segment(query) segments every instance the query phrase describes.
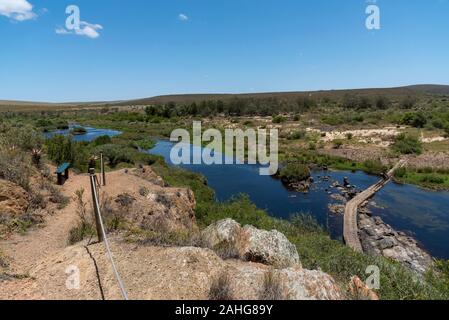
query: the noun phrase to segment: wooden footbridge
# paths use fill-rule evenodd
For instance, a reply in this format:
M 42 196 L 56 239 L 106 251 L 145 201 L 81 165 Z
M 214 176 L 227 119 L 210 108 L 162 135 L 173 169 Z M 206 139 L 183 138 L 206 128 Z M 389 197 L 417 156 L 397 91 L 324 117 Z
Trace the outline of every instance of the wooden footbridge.
M 347 246 L 358 252 L 363 252 L 362 246 L 359 238 L 358 231 L 358 209 L 362 204 L 373 196 L 387 184 L 391 181 L 395 171 L 399 168 L 405 166 L 405 161 L 401 160 L 386 174 L 384 178 L 355 197 L 350 201 L 346 205 L 344 217 L 344 228 L 343 232 L 344 240 Z

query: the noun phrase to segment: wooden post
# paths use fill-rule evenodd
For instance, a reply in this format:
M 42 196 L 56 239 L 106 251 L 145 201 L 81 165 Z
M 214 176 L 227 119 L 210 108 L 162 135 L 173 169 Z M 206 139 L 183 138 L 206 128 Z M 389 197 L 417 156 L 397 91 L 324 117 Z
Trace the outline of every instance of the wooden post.
M 97 233 L 98 239 L 99 242 L 103 242 L 103 237 L 100 220 L 100 212 L 99 203 L 96 185 L 95 169 L 90 167 L 89 171 L 90 175 L 90 180 L 92 196 L 92 200 L 93 204 L 95 219 Z
M 102 179 L 101 177 L 102 181 L 102 185 L 105 186 L 106 186 L 106 176 L 105 171 L 104 160 L 103 153 L 100 154 L 101 160 L 101 165 Z

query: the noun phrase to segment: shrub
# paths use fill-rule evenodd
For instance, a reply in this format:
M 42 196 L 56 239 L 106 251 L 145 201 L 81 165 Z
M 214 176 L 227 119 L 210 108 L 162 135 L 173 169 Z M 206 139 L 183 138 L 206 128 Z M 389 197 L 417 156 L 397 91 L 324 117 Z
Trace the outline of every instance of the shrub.
M 401 167 L 397 169 L 396 169 L 394 173 L 394 176 L 398 178 L 402 178 L 406 176 L 407 174 L 407 169 L 405 167 Z
M 87 206 L 83 199 L 84 189 L 80 189 L 75 192 L 76 210 L 79 220 L 76 226 L 70 230 L 68 242 L 72 245 L 81 241 L 89 236 L 92 237 L 95 235 L 95 229 L 92 220 L 87 213 Z
M 308 146 L 308 149 L 311 150 L 312 150 L 312 151 L 317 149 L 316 143 L 312 142 L 310 142 Z
M 143 139 L 138 141 L 137 140 L 136 144 L 139 148 L 144 150 L 148 150 L 152 149 L 155 145 L 155 142 L 153 140 L 149 139 Z
M 284 168 L 280 169 L 278 175 L 281 179 L 282 180 L 286 182 L 296 182 L 303 181 L 307 179 L 311 176 L 311 174 L 310 170 L 306 165 L 298 163 L 288 163 Z
M 285 122 L 286 120 L 283 116 L 279 115 L 274 117 L 273 118 L 272 122 L 275 124 L 279 124 Z
M 29 200 L 29 204 L 31 209 L 45 209 L 47 205 L 47 203 L 43 195 L 37 192 L 34 191 L 30 193 Z
M 408 125 L 418 128 L 422 128 L 426 125 L 427 121 L 427 119 L 425 115 L 421 112 L 409 112 L 404 114 L 401 124 Z
M 309 214 L 299 213 L 291 216 L 290 221 L 291 225 L 296 228 L 302 232 L 311 233 L 324 233 L 325 229 L 320 225 L 316 219 L 316 218 Z
M 47 153 L 49 159 L 53 161 L 57 164 L 61 164 L 65 162 L 73 162 L 75 153 L 75 144 L 70 136 L 68 137 L 60 135 L 57 135 L 46 141 Z
M 421 154 L 422 152 L 422 144 L 419 140 L 419 139 L 413 136 L 402 133 L 396 137 L 393 146 L 392 145 L 393 150 L 401 154 Z
M 288 135 L 288 140 L 297 140 L 305 138 L 306 134 L 307 133 L 303 130 L 298 130 L 291 132 L 289 136 Z
M 333 144 L 333 148 L 336 149 L 340 149 L 343 145 L 344 144 L 342 140 L 334 140 Z
M 97 149 L 98 153 L 102 152 L 104 155 L 108 160 L 111 167 L 115 167 L 120 163 L 131 163 L 134 161 L 131 157 L 132 153 L 133 155 L 133 150 L 119 145 L 111 144 L 108 144 L 100 146 Z
M 260 300 L 274 301 L 279 300 L 286 300 L 286 297 L 284 295 L 282 288 L 281 280 L 279 276 L 274 273 L 275 272 L 271 270 L 264 275 L 264 280 L 263 287 L 260 294 Z
M 375 159 L 373 160 L 367 160 L 363 162 L 364 171 L 365 171 L 370 174 L 380 174 L 385 172 L 386 170 L 386 168 L 379 159 Z
M 144 197 L 148 196 L 149 195 L 149 191 L 148 188 L 147 188 L 143 186 L 142 185 L 139 189 L 139 194 Z
M 108 144 L 110 144 L 112 143 L 112 139 L 111 137 L 107 135 L 102 135 L 104 136 L 97 137 L 93 142 L 92 140 L 92 145 L 97 146 Z
M 230 281 L 229 274 L 225 272 L 224 272 L 214 279 L 213 280 L 210 288 L 209 295 L 209 299 L 218 301 L 233 300 L 233 294 L 230 285 Z
M 0 178 L 7 180 L 20 186 L 26 190 L 30 189 L 29 188 L 30 178 L 30 167 L 26 164 L 30 162 L 23 152 L 17 151 L 12 152 L 7 150 L 0 150 Z

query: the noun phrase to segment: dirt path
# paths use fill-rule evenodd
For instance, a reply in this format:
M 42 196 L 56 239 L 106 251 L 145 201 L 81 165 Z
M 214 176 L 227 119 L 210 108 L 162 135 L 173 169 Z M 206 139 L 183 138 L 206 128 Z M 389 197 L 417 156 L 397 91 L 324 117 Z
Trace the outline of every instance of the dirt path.
M 0 241 L 0 248 L 10 260 L 10 274 L 27 275 L 30 269 L 47 257 L 51 256 L 67 247 L 67 241 L 70 229 L 75 225 L 77 220 L 76 205 L 73 199 L 75 192 L 81 188 L 86 190 L 85 195 L 89 190 L 89 179 L 87 175 L 76 175 L 72 174 L 70 178 L 61 189 L 63 195 L 70 198 L 70 203 L 63 209 L 59 211 L 53 216 L 48 216 L 44 226 L 30 231 L 23 235 L 16 234 L 9 239 L 4 241 Z M 17 295 L 26 295 L 26 289 L 32 285 L 33 279 L 21 279 L 2 282 L 0 282 L 0 300 L 6 298 L 10 298 Z

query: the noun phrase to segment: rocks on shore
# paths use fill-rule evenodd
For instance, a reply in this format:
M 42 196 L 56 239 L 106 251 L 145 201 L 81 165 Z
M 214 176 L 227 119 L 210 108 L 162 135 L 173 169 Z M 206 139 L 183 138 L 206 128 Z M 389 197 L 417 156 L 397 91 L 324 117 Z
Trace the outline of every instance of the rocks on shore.
M 270 231 L 260 230 L 252 226 L 246 226 L 242 228 L 238 223 L 231 219 L 226 219 L 217 222 L 211 225 L 202 232 L 202 238 L 205 245 L 209 248 L 216 251 L 222 256 L 224 250 L 226 250 L 225 255 L 227 256 L 239 258 L 246 261 L 258 262 L 277 267 L 287 267 L 296 266 L 300 263 L 298 254 L 295 246 L 289 242 L 285 235 L 275 230 Z
M 371 217 L 368 209 L 361 209 L 359 212 L 359 234 L 363 249 L 367 253 L 376 256 L 383 256 L 397 261 L 406 267 L 421 274 L 426 272 L 433 262 L 432 257 L 417 245 L 416 240 L 402 232 L 395 231 L 392 227 L 387 224 L 379 217 Z

